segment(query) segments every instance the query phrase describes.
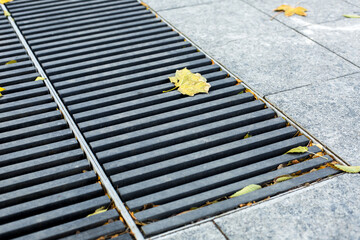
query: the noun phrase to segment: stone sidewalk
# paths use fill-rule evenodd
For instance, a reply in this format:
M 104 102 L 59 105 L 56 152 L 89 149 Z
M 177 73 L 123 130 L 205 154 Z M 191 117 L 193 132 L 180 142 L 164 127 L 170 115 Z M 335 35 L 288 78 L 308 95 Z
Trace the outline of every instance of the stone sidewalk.
M 274 14 L 272 10 L 282 4 L 296 5 L 297 1 L 265 0 L 144 0 L 149 6 L 212 57 L 250 86 L 260 95 L 300 125 L 349 164 L 360 165 L 360 65 L 360 19 L 344 18 L 342 14 L 360 14 L 360 0 L 305 0 L 298 4 L 308 9 L 308 17 L 297 16 L 287 17 L 281 14 L 270 20 Z M 161 239 L 360 239 L 360 224 L 359 175 L 342 175 L 323 182 L 270 200 L 245 209 L 238 210 L 220 217 L 156 238 Z

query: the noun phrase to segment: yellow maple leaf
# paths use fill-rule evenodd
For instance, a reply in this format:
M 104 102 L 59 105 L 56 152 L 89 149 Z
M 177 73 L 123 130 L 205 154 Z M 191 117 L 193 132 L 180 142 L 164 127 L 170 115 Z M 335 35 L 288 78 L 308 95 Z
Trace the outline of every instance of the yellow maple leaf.
M 0 3 L 3 4 L 7 3 L 8 2 L 12 2 L 14 0 L 0 0 Z
M 304 13 L 308 10 L 302 7 L 293 7 L 289 5 L 282 5 L 275 9 L 274 10 L 274 11 L 279 12 L 284 12 L 285 16 L 289 17 L 295 14 L 302 16 L 306 16 L 306 13 Z
M 178 91 L 185 95 L 192 96 L 193 96 L 198 93 L 208 93 L 211 86 L 207 81 L 202 75 L 198 73 L 194 74 L 189 70 L 185 67 L 184 69 L 176 71 L 175 76 L 169 78 L 172 83 L 174 83 L 175 87 L 174 89 L 178 88 Z

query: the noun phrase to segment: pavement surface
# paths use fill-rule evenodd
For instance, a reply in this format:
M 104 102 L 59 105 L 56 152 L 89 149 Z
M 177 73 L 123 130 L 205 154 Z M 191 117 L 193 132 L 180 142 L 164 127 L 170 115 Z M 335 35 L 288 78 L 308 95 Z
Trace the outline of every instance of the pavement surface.
M 343 17 L 344 14 L 360 14 L 360 0 L 303 0 L 299 5 L 308 9 L 306 17 L 296 16 L 286 17 L 281 13 L 271 20 L 275 14 L 272 10 L 282 4 L 296 5 L 298 1 L 266 0 L 142 0 L 152 9 L 200 47 L 204 51 L 251 87 L 260 95 L 291 118 L 338 155 L 346 162 L 352 165 L 360 165 L 360 57 L 360 19 Z M 360 239 L 360 176 L 344 174 L 330 179 L 247 208 L 243 208 L 227 214 L 159 236 L 153 239 L 165 240 L 172 239 Z

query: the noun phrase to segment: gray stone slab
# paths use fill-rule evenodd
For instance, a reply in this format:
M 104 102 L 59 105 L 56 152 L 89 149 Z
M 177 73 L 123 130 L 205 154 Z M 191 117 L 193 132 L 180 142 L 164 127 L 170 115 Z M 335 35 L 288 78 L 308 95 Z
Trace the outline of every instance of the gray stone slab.
M 147 4 L 153 9 L 156 11 L 172 9 L 176 8 L 180 8 L 184 7 L 197 5 L 211 3 L 211 2 L 215 2 L 217 0 L 185 0 L 187 1 L 181 0 L 140 0 L 143 2 Z
M 308 85 L 315 81 L 331 79 L 358 71 L 356 67 L 307 38 L 276 21 L 269 21 L 269 17 L 248 5 L 236 0 L 227 0 L 220 3 L 215 3 L 165 11 L 159 11 L 161 15 L 201 47 L 204 51 L 208 53 L 260 93 L 264 95 Z
M 210 49 L 215 46 L 223 45 L 230 41 L 246 38 L 250 35 L 258 36 L 267 35 L 270 31 L 274 32 L 279 31 L 286 31 L 288 28 L 276 21 L 269 21 L 270 18 L 256 9 L 241 1 L 237 0 L 225 0 L 203 5 L 191 6 L 179 9 L 159 11 L 159 14 L 180 30 L 183 33 L 196 43 L 205 48 Z
M 343 17 L 342 20 L 334 22 L 321 24 L 313 24 L 303 28 L 299 29 L 299 31 L 338 54 L 343 57 L 360 67 L 360 19 L 351 18 L 347 18 Z M 360 13 L 360 7 L 359 9 L 359 15 Z
M 331 239 L 360 239 L 360 202 L 358 197 L 360 193 L 359 180 L 360 182 L 360 175 L 356 174 L 343 175 L 303 189 L 265 202 L 230 214 L 214 220 L 220 227 L 223 232 L 230 240 L 235 239 L 292 239 L 322 239 L 326 240 Z
M 360 9 L 349 3 L 342 0 L 306 0 L 302 1 L 294 0 L 271 0 L 273 1 L 265 0 L 242 0 L 257 8 L 262 10 L 265 13 L 272 16 L 277 15 L 273 10 L 279 6 L 283 4 L 287 4 L 294 7 L 299 6 L 303 7 L 307 9 L 307 16 L 305 17 L 297 15 L 287 17 L 282 13 L 276 16 L 276 19 L 282 22 L 291 27 L 295 28 L 304 26 L 312 24 L 317 24 L 327 22 L 336 21 L 345 18 L 341 15 L 346 14 L 352 14 L 360 10 Z
M 358 68 L 306 38 L 295 32 L 281 32 L 281 34 L 271 33 L 266 36 L 259 37 L 251 35 L 245 39 L 241 39 L 230 42 L 226 45 L 215 47 L 211 50 L 213 56 L 230 70 L 255 89 L 261 95 L 267 95 L 308 85 L 318 81 L 324 81 L 358 71 Z
M 183 230 L 178 231 L 161 237 L 157 237 L 151 238 L 149 239 L 164 240 L 225 240 L 225 238 L 212 222 L 207 222 L 200 225 L 196 225 Z
M 315 85 L 297 89 L 269 96 L 267 99 L 276 105 L 326 145 L 332 149 L 346 161 L 353 165 L 360 165 L 360 160 L 358 156 L 360 155 L 360 124 L 359 120 L 360 112 L 360 73 L 326 82 L 319 83 Z
M 357 0 L 342 0 L 344 1 L 355 6 L 360 7 L 360 2 Z

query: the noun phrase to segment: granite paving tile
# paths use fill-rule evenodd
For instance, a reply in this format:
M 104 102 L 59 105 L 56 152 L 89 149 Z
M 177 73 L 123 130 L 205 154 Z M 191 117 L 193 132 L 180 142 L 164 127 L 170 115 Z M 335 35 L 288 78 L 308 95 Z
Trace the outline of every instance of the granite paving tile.
M 321 24 L 313 24 L 299 29 L 299 31 L 314 40 L 343 57 L 360 67 L 360 19 L 350 18 L 343 18 L 342 20 L 334 22 Z
M 360 7 L 360 1 L 356 0 L 343 0 L 343 1 L 358 7 Z
M 219 1 L 204 5 L 192 6 L 179 9 L 175 9 L 164 11 L 159 11 L 159 14 L 180 30 L 183 33 L 196 43 L 208 49 L 214 46 L 221 45 L 229 41 L 241 38 L 245 38 L 250 35 L 257 36 L 265 35 L 272 30 L 272 32 L 279 31 L 285 31 L 288 29 L 282 24 L 275 21 L 269 21 L 269 17 L 262 13 L 256 9 L 241 1 L 235 0 L 226 0 L 219 2 Z
M 353 165 L 360 165 L 360 120 L 360 73 L 348 76 L 320 83 L 305 87 L 268 96 L 266 98 L 292 118 L 346 161 Z

